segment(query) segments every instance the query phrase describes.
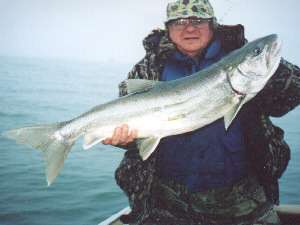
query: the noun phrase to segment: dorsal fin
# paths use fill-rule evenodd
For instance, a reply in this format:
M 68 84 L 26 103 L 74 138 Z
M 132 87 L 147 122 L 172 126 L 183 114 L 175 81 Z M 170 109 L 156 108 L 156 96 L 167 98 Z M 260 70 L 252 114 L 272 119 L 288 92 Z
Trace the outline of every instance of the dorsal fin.
M 159 83 L 161 82 L 159 81 L 150 80 L 142 79 L 128 79 L 124 81 L 125 86 L 126 84 L 127 93 L 130 94 L 134 93 L 147 91 L 152 88 Z

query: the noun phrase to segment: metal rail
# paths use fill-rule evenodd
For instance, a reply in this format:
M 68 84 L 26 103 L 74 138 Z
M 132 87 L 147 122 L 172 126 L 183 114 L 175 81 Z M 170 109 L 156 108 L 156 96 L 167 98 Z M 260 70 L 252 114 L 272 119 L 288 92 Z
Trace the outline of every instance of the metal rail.
M 279 206 L 276 206 L 275 208 L 281 220 L 282 224 L 283 225 L 300 225 L 300 205 L 290 204 L 283 204 Z M 121 216 L 130 213 L 131 210 L 130 207 L 126 207 L 117 213 L 109 217 L 109 218 L 102 222 L 97 225 L 125 225 L 119 219 Z

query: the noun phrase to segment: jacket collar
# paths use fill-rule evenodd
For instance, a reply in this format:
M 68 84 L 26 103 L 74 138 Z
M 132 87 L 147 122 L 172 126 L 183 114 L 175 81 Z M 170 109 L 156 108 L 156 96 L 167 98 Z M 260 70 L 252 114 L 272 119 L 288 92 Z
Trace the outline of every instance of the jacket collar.
M 195 61 L 197 64 L 200 59 L 209 60 L 214 59 L 220 53 L 221 49 L 221 42 L 218 38 L 214 39 L 203 53 L 203 54 L 198 57 L 197 58 L 196 60 L 182 53 L 177 50 L 172 56 L 173 59 L 177 61 L 183 62 L 194 61 Z

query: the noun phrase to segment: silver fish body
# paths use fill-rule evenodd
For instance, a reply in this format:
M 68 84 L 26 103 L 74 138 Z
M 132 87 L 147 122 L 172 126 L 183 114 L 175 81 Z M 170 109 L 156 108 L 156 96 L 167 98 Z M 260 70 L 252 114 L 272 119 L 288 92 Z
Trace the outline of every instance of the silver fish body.
M 87 149 L 100 142 L 107 137 L 112 136 L 115 127 L 124 124 L 128 124 L 130 128 L 138 130 L 138 137 L 136 141 L 141 157 L 145 160 L 152 154 L 163 137 L 189 132 L 209 124 L 220 118 L 224 117 L 224 125 L 227 129 L 243 105 L 256 95 L 265 85 L 278 67 L 280 60 L 280 45 L 277 35 L 270 35 L 248 43 L 242 48 L 234 51 L 209 68 L 184 78 L 166 82 L 143 80 L 126 80 L 129 95 L 117 99 L 98 106 L 72 120 L 54 124 L 26 127 L 7 131 L 4 135 L 22 144 L 26 144 L 43 151 L 46 161 L 46 171 L 48 184 L 51 184 L 63 166 L 64 161 L 74 142 L 80 137 L 84 137 L 84 148 Z

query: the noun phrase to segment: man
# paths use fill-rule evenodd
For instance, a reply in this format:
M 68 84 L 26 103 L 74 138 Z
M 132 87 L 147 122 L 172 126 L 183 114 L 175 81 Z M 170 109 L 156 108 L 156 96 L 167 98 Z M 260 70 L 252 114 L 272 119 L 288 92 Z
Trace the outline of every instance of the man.
M 299 68 L 282 59 L 278 69 L 263 90 L 251 101 L 245 105 L 231 126 L 229 130 L 225 132 L 223 119 L 218 120 L 207 126 L 190 133 L 168 137 L 161 140 L 157 150 L 145 161 L 141 160 L 133 140 L 137 137 L 137 130 L 130 131 L 128 125 L 123 125 L 115 129 L 113 137 L 106 139 L 104 143 L 123 147 L 127 149 L 125 156 L 116 172 L 116 181 L 128 196 L 132 210 L 131 214 L 123 218 L 124 222 L 132 224 L 199 225 L 224 225 L 281 224 L 273 208 L 273 204 L 278 204 L 279 197 L 278 180 L 286 168 L 290 157 L 289 148 L 283 139 L 283 131 L 272 124 L 268 116 L 282 116 L 300 103 L 300 72 Z M 208 0 L 180 0 L 168 4 L 167 13 L 166 30 L 156 30 L 144 40 L 146 55 L 133 69 L 129 74 L 128 78 L 159 80 L 167 81 L 190 75 L 211 65 L 235 49 L 242 47 L 246 42 L 243 25 L 229 26 L 219 25 L 214 15 L 213 9 Z M 127 94 L 126 87 L 121 82 L 120 87 L 120 96 Z

